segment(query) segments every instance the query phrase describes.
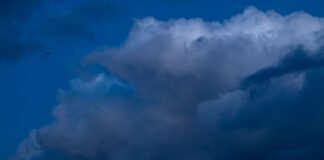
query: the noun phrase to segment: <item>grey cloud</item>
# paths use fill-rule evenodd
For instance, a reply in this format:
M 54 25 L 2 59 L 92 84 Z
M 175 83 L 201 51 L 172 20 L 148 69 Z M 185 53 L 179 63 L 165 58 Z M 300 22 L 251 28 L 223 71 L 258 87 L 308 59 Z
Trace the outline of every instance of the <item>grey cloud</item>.
M 21 144 L 12 160 L 50 160 L 54 159 L 71 160 L 103 160 L 194 159 L 206 160 L 217 159 L 231 160 L 236 159 L 245 159 L 254 160 L 265 159 L 273 160 L 282 158 L 323 159 L 323 140 L 322 135 L 324 128 L 322 124 L 323 110 L 321 93 L 324 88 L 321 82 L 323 76 L 322 61 L 315 57 L 322 57 L 322 42 L 318 41 L 319 33 L 323 31 L 324 22 L 322 18 L 316 18 L 304 13 L 293 13 L 284 17 L 272 11 L 265 12 L 252 8 L 248 8 L 243 13 L 223 22 L 206 22 L 200 19 L 181 19 L 164 22 L 149 18 L 137 21 L 124 44 L 117 48 L 109 48 L 89 54 L 84 61 L 84 65 L 99 64 L 109 75 L 102 74 L 96 75 L 91 79 L 79 79 L 71 81 L 71 90 L 61 91 L 60 103 L 53 110 L 54 122 L 34 131 L 30 137 Z M 246 79 L 253 84 L 253 88 L 240 86 Z M 302 57 L 292 53 L 301 46 L 303 48 Z M 260 73 L 262 78 L 253 78 Z M 269 80 L 268 84 L 259 82 Z
M 270 84 L 256 84 L 253 89 L 239 90 L 232 92 L 226 94 L 220 98 L 204 103 L 199 106 L 201 121 L 207 128 L 212 128 L 208 131 L 214 134 L 209 139 L 214 142 L 213 147 L 217 150 L 224 145 L 227 146 L 233 150 L 237 150 L 236 155 L 232 155 L 231 151 L 227 150 L 217 153 L 225 155 L 226 159 L 281 159 L 323 159 L 324 142 L 322 137 L 323 131 L 322 119 L 324 112 L 322 104 L 323 97 L 319 94 L 323 91 L 322 85 L 318 86 L 320 80 L 323 76 L 323 67 L 316 67 L 306 71 L 303 76 L 297 76 L 285 75 L 271 79 Z M 301 87 L 292 82 L 299 78 L 303 78 L 303 83 Z M 220 139 L 225 144 L 217 144 Z M 315 90 L 314 86 L 317 86 Z
M 323 51 L 315 55 L 307 55 L 307 52 L 303 51 L 302 47 L 295 50 L 291 52 L 293 53 L 287 55 L 287 57 L 283 58 L 279 63 L 279 64 L 275 66 L 271 66 L 267 68 L 262 69 L 255 73 L 247 77 L 241 82 L 241 86 L 244 87 L 249 87 L 249 85 L 260 84 L 258 83 L 263 83 L 274 78 L 282 76 L 287 74 L 291 74 L 301 72 L 303 72 L 308 69 L 314 69 L 312 68 L 322 67 L 324 64 L 324 60 L 322 57 Z

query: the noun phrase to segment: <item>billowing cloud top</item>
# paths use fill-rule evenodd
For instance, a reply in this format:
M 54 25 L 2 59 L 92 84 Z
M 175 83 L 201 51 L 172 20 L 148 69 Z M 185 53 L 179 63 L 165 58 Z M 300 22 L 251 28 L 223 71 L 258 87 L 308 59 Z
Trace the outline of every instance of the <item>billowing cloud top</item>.
M 110 75 L 100 74 L 86 80 L 81 78 L 71 81 L 72 89 L 62 92 L 60 103 L 54 110 L 53 115 L 55 119 L 53 123 L 31 132 L 30 137 L 21 143 L 13 160 L 81 160 L 141 160 L 160 159 L 177 160 L 181 159 L 204 160 L 218 159 L 223 160 L 245 159 L 254 160 L 299 159 L 303 160 L 310 159 L 315 160 L 324 158 L 324 127 L 323 84 L 324 70 L 323 47 L 324 19 L 311 16 L 301 12 L 283 16 L 273 11 L 264 12 L 252 7 L 224 22 L 206 22 L 200 19 L 180 19 L 164 22 L 149 18 L 137 20 L 126 41 L 121 47 L 104 49 L 88 55 L 84 61 L 85 65 L 100 64 Z

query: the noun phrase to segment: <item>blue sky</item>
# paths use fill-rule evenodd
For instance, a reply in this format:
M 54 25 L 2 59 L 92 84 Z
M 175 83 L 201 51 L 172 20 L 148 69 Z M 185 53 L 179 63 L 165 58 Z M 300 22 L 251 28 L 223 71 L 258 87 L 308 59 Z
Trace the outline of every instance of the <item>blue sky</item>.
M 201 0 L 145 0 L 141 1 L 121 0 L 97 0 L 93 1 L 87 0 L 78 1 L 74 0 L 63 1 L 39 0 L 26 1 L 20 0 L 1 0 L 0 5 L 0 20 L 4 23 L 0 24 L 0 118 L 0 126 L 2 130 L 0 134 L 0 160 L 13 155 L 16 151 L 18 144 L 28 137 L 31 130 L 40 128 L 52 123 L 55 119 L 52 115 L 53 107 L 62 103 L 60 96 L 60 90 L 71 91 L 71 79 L 78 79 L 90 73 L 95 74 L 104 70 L 108 78 L 115 77 L 120 78 L 121 83 L 129 83 L 145 93 L 153 91 L 147 85 L 145 80 L 134 78 L 132 74 L 122 70 L 122 64 L 128 65 L 127 60 L 107 56 L 107 63 L 97 60 L 101 68 L 81 65 L 84 57 L 95 51 L 113 47 L 127 48 L 122 46 L 127 39 L 136 21 L 148 17 L 152 17 L 159 21 L 176 20 L 182 18 L 189 19 L 198 18 L 207 22 L 216 21 L 223 22 L 244 11 L 246 7 L 254 6 L 261 12 L 272 10 L 283 16 L 289 15 L 290 13 L 302 11 L 316 18 L 324 16 L 323 7 L 324 3 L 318 0 L 310 1 L 293 0 L 279 1 L 267 1 L 249 0 L 239 2 L 230 0 L 225 1 Z M 129 93 L 128 89 L 125 93 L 122 85 L 117 84 L 117 91 L 110 91 L 106 94 L 114 99 L 126 99 L 127 103 L 134 104 L 155 101 L 162 101 L 169 98 L 166 94 L 173 85 L 167 86 L 163 89 L 155 89 L 159 94 L 150 99 L 149 95 L 137 93 Z M 317 73 L 318 68 L 305 73 L 312 83 L 306 83 L 311 87 L 306 89 L 301 94 L 317 95 L 323 92 L 318 89 L 310 89 L 314 83 L 319 83 Z M 249 113 L 242 112 L 236 119 L 246 119 L 241 123 L 224 120 L 224 126 L 228 125 L 230 130 L 238 125 L 247 126 Z M 211 91 L 207 91 L 202 94 L 193 94 L 200 101 L 216 98 L 217 94 Z M 274 98 L 278 104 L 273 104 L 280 107 L 282 101 L 288 101 L 287 104 L 293 106 L 294 94 L 286 99 Z M 259 103 L 264 103 L 260 101 L 254 102 L 249 102 L 253 112 L 263 112 L 253 108 Z M 290 65 L 285 63 L 289 60 L 283 58 L 272 64 L 284 64 L 283 68 Z M 48 154 L 55 158 L 52 154 L 57 154 L 59 158 L 67 158 L 61 155 L 56 150 Z M 317 106 L 321 101 L 315 98 L 315 104 L 306 103 L 311 106 Z M 144 70 L 142 76 L 150 77 L 150 71 Z M 180 78 L 175 80 L 170 78 L 175 83 L 185 81 Z M 320 124 L 317 128 L 321 134 L 323 129 Z M 259 84 L 252 77 L 251 83 Z M 90 96 L 94 101 L 101 98 Z M 298 64 L 293 66 L 304 65 L 303 60 Z M 255 74 L 265 71 L 260 68 Z M 189 81 L 187 85 L 198 85 Z M 270 112 L 275 109 L 266 108 L 266 111 Z M 270 122 L 277 121 L 270 116 Z M 160 82 L 162 86 L 170 83 Z M 281 111 L 283 116 L 288 110 Z M 304 72 L 303 68 L 295 72 Z M 193 90 L 198 89 L 205 90 L 196 86 Z M 280 91 L 274 91 L 270 95 L 275 94 Z M 268 75 L 272 73 L 265 73 L 260 76 Z M 310 58 L 310 63 L 316 63 Z M 177 95 L 175 91 L 169 94 Z M 312 153 L 317 153 L 317 147 Z M 291 123 L 283 119 L 284 123 Z M 283 90 L 279 86 L 277 90 Z M 206 96 L 210 92 L 214 94 Z M 191 104 L 197 103 L 194 100 Z M 213 85 L 208 87 L 218 87 Z M 138 94 L 134 96 L 128 94 Z M 184 99 L 189 98 L 184 95 Z M 179 104 L 183 103 L 179 99 Z M 308 44 L 313 42 L 304 42 Z M 139 65 L 135 63 L 130 65 Z M 101 69 L 106 67 L 110 69 Z M 232 93 L 236 95 L 241 93 Z

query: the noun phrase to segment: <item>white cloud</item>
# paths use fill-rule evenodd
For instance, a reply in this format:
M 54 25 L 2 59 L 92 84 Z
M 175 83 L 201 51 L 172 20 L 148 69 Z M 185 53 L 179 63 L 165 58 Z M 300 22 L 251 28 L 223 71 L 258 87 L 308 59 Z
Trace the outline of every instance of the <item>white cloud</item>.
M 264 97 L 267 101 L 249 101 L 250 93 L 239 89 L 241 80 L 265 68 L 280 64 L 281 60 L 301 45 L 309 56 L 314 56 L 324 43 L 320 39 L 323 33 L 324 23 L 323 18 L 317 18 L 301 12 L 283 16 L 273 11 L 264 12 L 251 7 L 243 12 L 223 22 L 207 22 L 201 19 L 180 19 L 163 22 L 152 18 L 137 20 L 124 45 L 118 48 L 109 48 L 99 52 L 91 54 L 85 59 L 85 63 L 98 63 L 110 72 L 117 78 L 109 79 L 101 73 L 89 82 L 79 79 L 71 81 L 72 90 L 73 94 L 66 94 L 54 111 L 55 121 L 41 129 L 36 130 L 37 136 L 32 140 L 42 147 L 35 149 L 44 152 L 44 160 L 56 158 L 51 156 L 59 155 L 71 159 L 100 159 L 125 160 L 129 159 L 140 160 L 153 159 L 160 155 L 168 154 L 166 158 L 170 160 L 189 156 L 210 159 L 235 156 L 227 151 L 222 152 L 220 141 L 226 138 L 226 143 L 229 147 L 234 146 L 239 151 L 244 152 L 237 140 L 243 144 L 249 140 L 253 140 L 253 135 L 258 135 L 257 144 L 247 147 L 253 148 L 262 142 L 263 134 L 272 129 L 258 130 L 252 133 L 244 130 L 227 135 L 229 131 L 225 130 L 215 133 L 208 133 L 200 134 L 198 119 L 205 115 L 204 121 L 214 120 L 214 116 L 221 117 L 222 121 L 231 123 L 237 112 L 246 104 L 254 106 L 281 97 L 278 91 L 299 92 L 303 89 L 305 75 L 285 77 L 272 83 L 277 90 L 267 92 Z M 117 79 L 121 79 L 134 86 L 134 94 L 116 98 L 108 94 L 114 84 L 125 86 Z M 32 160 L 33 154 L 27 155 L 22 153 L 19 148 L 16 160 Z M 211 146 L 210 150 L 202 151 L 205 145 Z M 23 141 L 22 148 L 30 147 Z M 219 125 L 217 120 L 213 125 Z M 278 86 L 279 83 L 285 87 Z

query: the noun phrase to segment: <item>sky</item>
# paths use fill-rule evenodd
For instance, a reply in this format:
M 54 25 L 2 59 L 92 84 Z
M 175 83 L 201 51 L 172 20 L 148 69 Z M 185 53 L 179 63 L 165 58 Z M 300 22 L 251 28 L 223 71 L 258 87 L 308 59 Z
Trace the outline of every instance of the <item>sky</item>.
M 324 12 L 322 7 L 324 3 L 319 0 L 307 1 L 298 0 L 270 1 L 247 0 L 243 1 L 222 0 L 66 0 L 0 0 L 0 159 L 11 160 L 169 160 L 210 160 L 214 159 L 225 160 L 243 159 L 252 160 L 277 160 L 281 159 L 306 160 L 324 160 L 324 99 L 324 39 Z

